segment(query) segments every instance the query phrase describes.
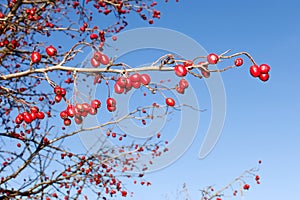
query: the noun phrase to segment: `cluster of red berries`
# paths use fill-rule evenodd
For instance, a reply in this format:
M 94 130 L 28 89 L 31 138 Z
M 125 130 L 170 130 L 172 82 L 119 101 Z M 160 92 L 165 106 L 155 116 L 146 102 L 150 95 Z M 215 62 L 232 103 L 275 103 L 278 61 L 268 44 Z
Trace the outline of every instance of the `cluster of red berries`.
M 39 111 L 39 108 L 35 106 L 31 107 L 29 112 L 25 112 L 18 114 L 16 118 L 15 119 L 16 124 L 20 124 L 24 121 L 25 123 L 29 124 L 34 121 L 34 120 L 39 119 L 39 120 L 44 119 L 45 115 L 43 112 Z
M 92 60 L 90 61 L 92 66 L 95 67 L 95 68 L 100 66 L 100 64 L 106 65 L 109 64 L 109 60 L 108 56 L 100 52 L 96 52 L 92 55 L 94 56 L 90 59 Z
M 254 77 L 259 77 L 260 80 L 265 82 L 266 81 L 270 78 L 269 77 L 270 66 L 266 64 L 261 64 L 260 66 L 254 65 L 253 64 L 250 68 L 250 74 Z
M 149 75 L 147 74 L 143 74 L 135 73 L 127 77 L 119 77 L 116 82 L 114 86 L 114 89 L 115 93 L 120 94 L 125 93 L 129 91 L 133 88 L 138 89 L 143 83 L 143 85 L 147 85 L 150 83 L 151 79 Z
M 70 118 L 73 118 L 74 116 L 74 120 L 76 124 L 81 124 L 83 120 L 83 117 L 85 117 L 89 114 L 92 115 L 96 115 L 97 113 L 97 109 L 100 108 L 101 104 L 101 103 L 99 100 L 95 99 L 96 100 L 92 100 L 90 104 L 86 103 L 71 105 L 71 104 L 67 106 L 66 110 L 61 111 L 60 114 L 61 119 L 65 120 L 64 121 L 64 125 L 66 126 L 70 126 L 71 122 Z
M 66 94 L 66 90 L 65 89 L 60 87 L 61 86 L 55 86 L 54 89 L 54 93 L 56 94 L 55 98 L 55 102 L 58 103 L 62 100 L 63 96 L 64 98 Z
M 34 51 L 33 53 L 32 51 L 31 58 L 32 63 L 38 63 L 40 62 L 42 57 L 40 53 L 36 51 Z M 46 52 L 49 57 L 52 57 L 56 55 L 57 53 L 57 49 L 51 45 L 46 48 Z

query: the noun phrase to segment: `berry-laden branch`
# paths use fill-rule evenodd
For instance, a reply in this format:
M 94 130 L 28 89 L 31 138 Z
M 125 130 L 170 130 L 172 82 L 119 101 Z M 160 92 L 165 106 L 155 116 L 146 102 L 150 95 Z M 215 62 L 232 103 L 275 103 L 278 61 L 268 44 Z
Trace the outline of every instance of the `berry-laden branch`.
M 216 191 L 214 187 L 213 186 L 209 186 L 201 191 L 202 195 L 200 200 L 221 200 L 224 198 L 222 197 L 230 196 L 234 196 L 234 197 L 239 195 L 243 196 L 244 195 L 244 191 L 246 191 L 250 189 L 250 185 L 249 180 L 250 178 L 255 180 L 256 184 L 260 184 L 260 176 L 257 174 L 259 170 L 258 166 L 245 171 L 240 175 L 234 179 L 232 181 L 222 188 Z M 231 190 L 231 195 L 225 193 L 229 190 Z M 259 160 L 258 163 L 260 165 L 261 164 L 261 160 Z
M 191 60 L 172 54 L 162 55 L 149 66 L 136 67 L 116 59 L 109 55 L 104 54 L 106 48 L 111 48 L 106 39 L 110 36 L 113 41 L 118 39 L 115 34 L 128 27 L 127 15 L 133 13 L 150 24 L 154 24 L 154 19 L 159 19 L 161 14 L 156 8 L 158 3 L 150 0 L 88 0 L 84 1 L 62 0 L 10 0 L 0 3 L 0 121 L 0 199 L 88 199 L 109 199 L 116 196 L 127 197 L 132 194 L 127 187 L 128 183 L 150 186 L 151 182 L 145 179 L 144 174 L 157 157 L 168 151 L 168 141 L 163 133 L 157 132 L 149 138 L 136 141 L 120 128 L 122 122 L 129 119 L 145 127 L 156 119 L 164 119 L 178 112 L 183 107 L 202 112 L 197 108 L 184 102 L 179 103 L 170 92 L 174 91 L 183 96 L 190 83 L 186 77 L 209 78 L 212 73 L 219 73 L 244 65 L 244 57 L 250 61 L 250 74 L 264 81 L 268 81 L 270 68 L 267 64 L 257 64 L 248 52 L 240 52 L 232 54 L 227 51 L 220 54 L 211 53 L 207 55 L 201 55 Z M 125 95 L 132 90 L 137 90 L 146 99 L 157 95 L 154 102 L 137 105 L 125 114 L 119 114 L 119 110 L 124 105 L 116 100 L 112 94 Z M 96 142 L 99 147 L 96 152 L 73 143 L 79 134 L 87 134 L 92 131 L 100 135 Z M 181 78 L 172 86 L 167 88 L 161 83 L 155 83 L 149 73 L 155 71 L 159 73 L 169 71 Z M 93 52 L 87 63 L 82 64 L 81 54 L 86 49 Z M 96 117 L 100 122 L 93 126 L 86 126 L 90 117 Z M 215 193 L 210 193 L 211 199 L 218 198 L 229 186 Z M 144 154 L 151 155 L 149 163 L 139 164 Z M 102 89 L 100 95 L 92 95 L 93 85 Z M 221 69 L 212 68 L 214 64 L 228 65 Z M 84 92 L 79 84 L 87 86 Z M 111 141 L 115 142 L 113 146 L 106 145 Z M 110 113 L 114 113 L 112 118 L 107 117 Z M 236 181 L 243 181 L 240 176 Z M 92 85 L 86 79 L 92 80 Z

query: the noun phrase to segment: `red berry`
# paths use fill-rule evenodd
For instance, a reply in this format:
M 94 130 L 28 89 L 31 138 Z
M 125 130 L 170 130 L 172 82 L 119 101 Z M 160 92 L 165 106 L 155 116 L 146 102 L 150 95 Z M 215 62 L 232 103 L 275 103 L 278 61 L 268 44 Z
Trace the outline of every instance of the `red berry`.
M 186 76 L 187 72 L 187 70 L 185 66 L 181 65 L 176 65 L 174 68 L 175 74 L 180 77 Z
M 139 82 L 141 78 L 141 75 L 139 73 L 135 73 L 133 74 L 129 77 L 132 82 Z
M 43 112 L 38 112 L 37 114 L 37 118 L 40 119 L 44 119 L 45 115 Z
M 32 120 L 32 121 L 36 119 L 37 117 L 37 113 L 33 112 L 30 113 Z
M 243 59 L 241 58 L 236 58 L 234 62 L 235 66 L 239 66 L 243 65 Z
M 267 74 L 270 70 L 270 66 L 266 64 L 262 64 L 258 67 L 260 68 L 260 72 L 263 74 Z
M 57 49 L 55 48 L 51 45 L 46 48 L 46 53 L 51 57 L 55 56 L 57 53 Z
M 60 95 L 56 95 L 55 98 L 55 102 L 58 103 L 62 100 L 62 96 Z
M 116 109 L 116 107 L 114 106 L 107 106 L 107 110 L 110 112 L 114 112 Z
M 78 116 L 77 115 L 74 119 L 75 123 L 77 124 L 81 124 L 83 120 L 82 117 Z
M 96 115 L 97 113 L 97 109 L 92 107 L 91 106 L 88 113 L 91 115 Z
M 39 108 L 35 106 L 34 106 L 30 108 L 30 111 L 34 113 L 38 113 L 39 112 Z
M 265 82 L 268 81 L 269 77 L 269 74 L 267 73 L 265 74 L 260 74 L 259 78 L 260 80 Z
M 132 87 L 134 87 L 136 89 L 140 88 L 141 84 L 141 82 L 133 82 L 131 83 Z
M 90 35 L 90 39 L 97 39 L 98 37 L 98 35 L 93 33 L 93 34 Z
M 68 118 L 68 114 L 67 111 L 61 111 L 60 113 L 60 117 L 63 119 L 67 119 Z
M 56 95 L 60 95 L 61 93 L 61 87 L 57 86 L 55 86 L 54 91 L 54 92 Z
M 64 121 L 64 125 L 66 126 L 70 126 L 71 124 L 71 120 L 69 118 L 65 118 Z
M 252 65 L 250 68 L 250 74 L 254 77 L 259 77 L 261 73 L 260 70 L 260 68 L 256 65 Z
M 41 54 L 38 52 L 33 52 L 31 56 L 31 60 L 33 63 L 37 63 L 41 61 Z
M 121 193 L 122 197 L 126 197 L 127 196 L 127 192 L 125 191 L 121 191 Z
M 116 106 L 116 100 L 115 99 L 110 97 L 111 98 L 109 98 L 106 100 L 107 106 L 114 107 Z
M 110 64 L 109 63 L 109 59 L 107 55 L 103 54 L 102 54 L 100 58 L 100 62 L 104 65 Z
M 120 94 L 122 94 L 124 91 L 124 87 L 122 87 L 118 84 L 117 83 L 114 85 L 114 89 L 115 93 Z
M 96 52 L 93 54 L 93 58 L 96 60 L 100 62 L 101 60 L 102 53 L 100 52 Z
M 175 100 L 172 98 L 166 98 L 166 104 L 169 106 L 173 107 L 175 104 Z
M 101 104 L 101 102 L 97 99 L 95 99 L 91 101 L 91 107 L 96 109 L 99 108 L 100 108 Z
M 20 143 L 19 143 L 17 143 L 17 147 L 19 147 L 20 149 L 21 145 Z
M 32 122 L 32 118 L 30 114 L 26 112 L 23 114 L 24 121 L 28 124 Z
M 95 59 L 94 57 L 90 59 L 92 60 L 90 61 L 92 66 L 95 67 L 95 68 L 100 66 L 101 62 L 97 60 L 96 61 L 96 57 Z
M 249 190 L 250 186 L 249 184 L 245 184 L 243 187 L 244 190 Z
M 219 60 L 219 59 L 218 55 L 217 55 L 213 53 L 212 53 L 207 56 L 207 60 L 209 64 L 216 64 Z
M 18 117 L 15 118 L 15 122 L 18 124 L 21 124 L 23 121 L 24 120 L 23 115 L 20 114 L 16 116 Z
M 179 94 L 184 94 L 185 89 L 181 87 L 178 87 L 177 85 L 176 90 Z
M 61 88 L 61 94 L 60 94 L 63 98 L 66 94 L 66 90 L 63 88 Z
M 181 79 L 179 83 L 179 87 L 184 88 L 182 89 L 188 88 L 189 84 L 187 80 L 185 79 Z
M 142 74 L 140 78 L 141 83 L 144 85 L 148 85 L 150 83 L 151 79 L 149 75 L 147 74 Z
M 72 105 L 68 105 L 66 111 L 69 117 L 74 117 L 75 113 L 74 107 Z
M 117 83 L 120 87 L 125 88 L 127 83 L 126 80 L 126 78 L 124 77 L 119 77 L 116 82 L 116 85 Z

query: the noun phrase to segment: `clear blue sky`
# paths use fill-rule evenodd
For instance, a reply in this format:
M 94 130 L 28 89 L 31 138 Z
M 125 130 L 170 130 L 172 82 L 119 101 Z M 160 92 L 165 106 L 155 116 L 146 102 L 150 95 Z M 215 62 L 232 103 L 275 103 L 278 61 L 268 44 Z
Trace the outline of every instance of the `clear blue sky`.
M 267 83 L 263 83 L 249 76 L 248 65 L 238 70 L 232 70 L 222 74 L 227 98 L 227 109 L 225 125 L 220 139 L 212 152 L 203 160 L 198 159 L 199 147 L 203 140 L 207 127 L 206 123 L 209 118 L 209 112 L 201 114 L 201 124 L 197 136 L 189 150 L 176 162 L 170 166 L 159 171 L 149 174 L 148 178 L 154 184 L 150 187 L 135 188 L 135 199 L 165 199 L 163 195 L 168 195 L 171 200 L 176 198 L 176 189 L 180 190 L 183 183 L 187 184 L 191 199 L 200 199 L 200 194 L 199 190 L 208 185 L 214 185 L 217 189 L 223 186 L 246 169 L 256 165 L 258 159 L 264 160 L 260 173 L 262 178 L 261 185 L 251 187 L 244 199 L 248 200 L 259 199 L 296 199 L 299 186 L 300 173 L 298 169 L 300 164 L 300 149 L 299 145 L 300 137 L 299 121 L 300 117 L 299 69 L 300 37 L 300 2 L 295 0 L 279 1 L 240 1 L 236 0 L 224 1 L 181 1 L 177 3 L 171 0 L 167 5 L 161 4 L 162 18 L 155 22 L 154 26 L 169 28 L 185 34 L 197 41 L 209 52 L 221 53 L 230 48 L 234 52 L 245 50 L 252 54 L 258 63 L 268 63 L 271 67 L 271 78 Z M 148 25 L 135 19 L 131 24 L 131 28 L 144 26 Z M 192 86 L 200 91 L 207 92 L 205 86 L 200 84 Z M 200 104 L 209 109 L 209 99 L 202 99 Z

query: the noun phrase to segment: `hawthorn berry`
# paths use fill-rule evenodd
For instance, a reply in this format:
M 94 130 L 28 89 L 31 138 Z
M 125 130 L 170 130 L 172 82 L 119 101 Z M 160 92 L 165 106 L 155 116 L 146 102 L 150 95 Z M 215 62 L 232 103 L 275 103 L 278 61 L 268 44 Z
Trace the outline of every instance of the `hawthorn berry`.
M 33 52 L 31 55 L 31 60 L 33 63 L 37 63 L 41 61 L 41 54 L 38 52 Z
M 243 187 L 244 190 L 249 190 L 250 186 L 249 184 L 245 184 Z
M 219 59 L 218 55 L 217 55 L 213 53 L 212 53 L 207 56 L 207 60 L 209 64 L 216 64 L 219 60 Z
M 264 73 L 260 74 L 259 78 L 260 80 L 265 82 L 269 80 L 269 74 L 267 73 Z
M 266 64 L 261 64 L 259 67 L 261 73 L 263 74 L 267 74 L 270 70 L 270 66 Z
M 235 66 L 239 66 L 243 65 L 243 59 L 241 58 L 236 58 L 234 62 Z
M 188 88 L 189 84 L 187 80 L 185 79 L 181 79 L 179 83 L 179 87 L 183 88 L 184 89 Z
M 140 82 L 144 85 L 149 85 L 149 84 L 151 80 L 150 76 L 147 74 L 142 74 L 140 78 Z
M 57 49 L 51 45 L 46 48 L 46 52 L 48 55 L 48 56 L 52 57 L 56 55 L 57 53 Z
M 116 106 L 116 100 L 113 98 L 109 97 L 106 101 L 107 106 L 114 107 Z
M 259 77 L 261 73 L 260 70 L 260 68 L 256 65 L 252 65 L 250 68 L 250 74 L 254 77 Z
M 180 77 L 186 76 L 187 72 L 187 70 L 185 66 L 183 65 L 179 65 L 181 64 L 177 65 L 174 67 L 175 74 Z
M 166 100 L 165 100 L 167 105 L 173 107 L 175 104 L 175 100 L 172 98 L 166 98 Z
M 101 107 L 101 102 L 97 99 L 95 99 L 91 101 L 91 107 L 96 109 Z

